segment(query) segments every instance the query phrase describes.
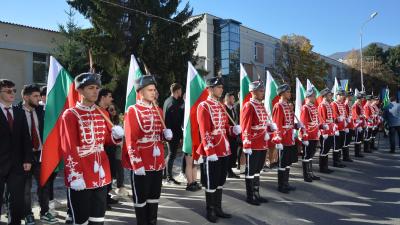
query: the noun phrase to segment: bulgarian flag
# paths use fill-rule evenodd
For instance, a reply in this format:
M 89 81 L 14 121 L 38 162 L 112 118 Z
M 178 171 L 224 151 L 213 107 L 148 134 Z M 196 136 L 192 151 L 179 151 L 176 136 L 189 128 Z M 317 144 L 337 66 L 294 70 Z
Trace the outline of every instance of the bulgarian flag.
M 389 89 L 387 87 L 384 92 L 383 101 L 382 100 L 383 105 L 383 109 L 386 109 L 387 107 L 390 103 L 389 93 Z
M 131 56 L 129 69 L 128 76 L 128 80 L 126 96 L 125 111 L 126 112 L 127 111 L 129 106 L 134 105 L 136 102 L 137 97 L 135 87 L 134 89 L 134 84 L 136 79 L 142 76 L 142 73 L 136 59 L 134 55 L 132 54 Z
M 242 64 L 240 64 L 240 100 L 240 107 L 242 110 L 243 105 L 250 99 L 251 95 L 249 91 L 249 85 L 251 82 L 249 77 L 244 68 Z
M 188 61 L 188 67 L 186 89 L 185 105 L 184 120 L 183 143 L 182 151 L 188 154 L 192 154 L 193 159 L 197 161 L 199 159 L 199 155 L 195 152 L 201 143 L 197 118 L 197 108 L 199 103 L 207 99 L 208 95 L 205 82 L 197 71 L 192 64 Z
M 266 110 L 269 115 L 272 115 L 272 111 L 275 104 L 279 101 L 279 97 L 277 92 L 278 86 L 278 85 L 273 78 L 269 71 L 267 71 L 267 75 L 265 91 L 265 104 Z
M 333 100 L 336 100 L 337 92 L 339 89 L 340 88 L 339 83 L 336 77 L 335 78 L 334 85 L 332 89 L 333 96 Z
M 301 110 L 302 107 L 305 101 L 305 90 L 299 79 L 296 76 L 296 91 L 295 108 L 295 114 L 297 118 L 300 118 Z
M 50 56 L 50 61 L 47 88 L 47 99 L 45 109 L 43 139 L 43 145 L 41 159 L 41 166 L 40 185 L 43 186 L 61 161 L 62 157 L 62 151 L 60 148 L 60 136 L 59 132 L 61 124 L 61 119 L 64 111 L 69 108 L 74 106 L 79 99 L 78 93 L 75 89 L 74 80 L 71 76 L 57 61 L 53 56 Z
M 318 106 L 322 101 L 323 99 L 319 92 L 319 90 L 313 85 L 309 79 L 307 79 L 307 90 L 312 89 L 313 89 L 316 94 L 316 99 L 315 104 L 318 108 Z

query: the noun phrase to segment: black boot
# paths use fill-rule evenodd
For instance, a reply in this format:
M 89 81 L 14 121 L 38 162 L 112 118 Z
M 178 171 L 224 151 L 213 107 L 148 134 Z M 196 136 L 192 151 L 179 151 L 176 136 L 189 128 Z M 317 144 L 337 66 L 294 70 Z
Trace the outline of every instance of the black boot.
M 280 167 L 278 170 L 278 191 L 284 193 L 289 193 L 289 191 L 285 185 L 284 186 L 285 180 L 285 172 L 287 171 L 283 170 L 280 170 Z
M 215 193 L 216 194 L 215 203 L 215 212 L 217 217 L 224 218 L 229 218 L 233 217 L 229 214 L 223 212 L 222 207 L 222 189 L 217 189 Z
M 315 175 L 314 174 L 313 172 L 312 159 L 311 159 L 308 165 L 309 166 L 309 170 L 311 174 L 311 178 L 314 180 L 320 180 L 320 177 L 319 177 Z
M 216 192 L 212 193 L 210 192 L 206 192 L 206 212 L 207 210 L 206 216 L 207 220 L 212 223 L 216 223 L 218 219 L 217 214 L 216 216 L 215 205 L 215 198 Z
M 348 147 L 344 147 L 342 148 L 343 154 L 343 161 L 349 162 L 353 162 L 354 161 L 350 158 L 349 147 L 347 146 Z
M 147 203 L 147 217 L 148 225 L 156 225 L 157 223 L 158 206 L 158 203 Z
M 246 193 L 247 197 L 246 200 L 249 204 L 254 205 L 260 205 L 260 203 L 256 198 L 254 192 L 254 179 L 247 178 L 245 179 L 246 185 Z
M 311 172 L 309 170 L 309 165 L 308 167 L 309 161 L 308 162 L 304 161 L 302 161 L 303 173 L 303 177 L 305 182 L 312 182 L 313 180 L 311 176 Z
M 330 170 L 328 167 L 328 156 L 320 156 L 320 163 L 319 161 L 320 168 L 320 172 L 323 173 L 329 174 L 333 172 L 333 170 Z
M 355 157 L 364 157 L 363 153 L 362 155 L 361 152 L 361 144 L 356 144 L 354 145 L 355 151 Z
M 378 150 L 378 149 L 375 145 L 375 139 L 377 138 L 371 138 L 371 141 L 370 146 L 371 150 Z
M 333 165 L 334 167 L 343 168 L 345 167 L 345 165 L 341 163 L 340 156 L 340 152 L 335 152 L 334 150 L 333 155 Z
M 259 190 L 260 186 L 260 176 L 255 176 L 254 179 L 254 195 L 256 199 L 260 203 L 267 203 L 268 201 L 268 200 L 260 196 Z
M 290 169 L 288 168 L 286 168 L 285 173 L 285 185 L 289 191 L 295 191 L 296 189 L 296 187 L 290 185 L 289 183 Z
M 141 207 L 135 207 L 136 223 L 138 225 L 148 225 L 147 218 L 147 207 L 145 206 Z
M 372 151 L 370 149 L 370 141 L 368 140 L 369 141 L 364 141 L 363 145 L 364 143 L 364 152 L 367 153 L 372 153 Z
M 228 178 L 232 178 L 239 179 L 240 177 L 240 176 L 234 173 L 231 167 L 230 169 L 229 167 L 227 175 Z

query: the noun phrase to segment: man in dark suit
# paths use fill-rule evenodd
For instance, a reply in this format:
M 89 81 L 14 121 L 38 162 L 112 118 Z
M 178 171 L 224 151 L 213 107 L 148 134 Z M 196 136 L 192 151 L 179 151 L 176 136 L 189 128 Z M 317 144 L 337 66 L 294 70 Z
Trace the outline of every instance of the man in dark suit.
M 37 185 L 37 191 L 39 203 L 41 209 L 40 214 L 40 219 L 42 222 L 52 224 L 57 222 L 57 219 L 49 211 L 49 183 L 47 183 L 41 187 L 40 185 L 41 153 L 43 142 L 44 111 L 43 106 L 39 104 L 40 98 L 40 88 L 35 85 L 25 85 L 23 88 L 21 93 L 23 101 L 17 107 L 25 113 L 26 120 L 31 138 L 32 148 L 31 150 L 33 155 L 32 167 L 30 171 L 25 173 L 25 194 L 24 198 L 25 202 L 24 207 L 25 225 L 35 225 L 35 222 L 32 210 L 32 199 L 31 195 L 32 183 L 32 177 L 35 178 Z
M 237 136 L 233 136 L 235 137 L 228 137 L 231 150 L 230 161 L 230 167 L 229 165 L 227 174 L 229 178 L 241 178 L 233 172 L 232 168 L 236 167 L 236 163 L 238 155 L 238 143 Z M 239 119 L 237 112 L 236 114 L 235 105 L 235 97 L 233 93 L 226 93 L 224 102 L 226 110 L 229 115 L 235 122 L 237 125 L 238 117 Z M 229 120 L 230 126 L 234 126 L 234 125 L 231 120 L 230 122 Z
M 12 105 L 16 93 L 15 84 L 10 80 L 4 79 L 0 79 L 0 135 L 1 139 L 0 144 L 0 196 L 3 196 L 5 185 L 7 185 L 7 198 L 9 202 L 9 224 L 15 225 L 19 225 L 23 216 L 24 194 L 24 173 L 31 170 L 32 156 L 32 146 L 25 115 L 23 111 Z M 0 197 L 0 207 L 1 207 L 3 199 Z
M 171 95 L 165 101 L 163 107 L 164 116 L 166 125 L 167 128 L 172 130 L 173 134 L 173 138 L 168 142 L 167 173 L 167 182 L 179 185 L 180 183 L 173 178 L 173 166 L 177 153 L 177 151 L 181 143 L 183 135 L 182 127 L 183 121 L 183 113 L 180 111 L 184 108 L 181 107 L 183 103 L 182 96 L 182 86 L 177 83 L 173 83 L 170 87 Z

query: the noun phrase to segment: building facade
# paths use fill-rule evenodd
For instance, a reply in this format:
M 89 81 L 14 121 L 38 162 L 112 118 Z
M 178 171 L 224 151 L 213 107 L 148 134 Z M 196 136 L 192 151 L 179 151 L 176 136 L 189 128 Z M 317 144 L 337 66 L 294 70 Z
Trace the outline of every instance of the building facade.
M 208 77 L 220 75 L 224 77 L 227 85 L 227 91 L 237 91 L 239 87 L 239 79 L 240 73 L 238 64 L 242 63 L 252 80 L 260 79 L 265 80 L 267 70 L 273 71 L 277 64 L 276 57 L 278 49 L 280 43 L 280 39 L 244 26 L 240 22 L 230 19 L 224 19 L 208 14 L 203 14 L 203 19 L 198 26 L 196 30 L 200 32 L 199 42 L 195 54 L 199 56 L 201 60 L 197 63 L 197 67 L 202 69 L 208 71 Z M 347 65 L 334 59 L 318 54 L 330 67 L 325 78 L 327 85 L 332 86 L 335 78 L 342 79 L 346 79 L 349 77 Z
M 46 85 L 47 81 L 48 68 L 49 64 L 49 56 L 56 46 L 56 42 L 63 40 L 61 34 L 55 31 L 37 28 L 0 21 L 0 79 L 12 79 L 16 84 L 17 90 L 21 90 L 24 84 L 35 83 L 42 85 Z M 16 98 L 20 99 L 19 93 Z

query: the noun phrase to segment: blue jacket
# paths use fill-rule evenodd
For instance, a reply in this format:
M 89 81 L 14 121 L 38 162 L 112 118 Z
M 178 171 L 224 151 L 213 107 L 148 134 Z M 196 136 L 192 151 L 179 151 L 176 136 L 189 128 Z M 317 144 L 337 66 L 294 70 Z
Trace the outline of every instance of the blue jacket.
M 384 112 L 384 118 L 387 122 L 389 126 L 389 127 L 400 126 L 400 103 L 396 102 L 391 102 L 387 107 Z

